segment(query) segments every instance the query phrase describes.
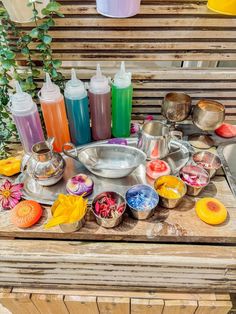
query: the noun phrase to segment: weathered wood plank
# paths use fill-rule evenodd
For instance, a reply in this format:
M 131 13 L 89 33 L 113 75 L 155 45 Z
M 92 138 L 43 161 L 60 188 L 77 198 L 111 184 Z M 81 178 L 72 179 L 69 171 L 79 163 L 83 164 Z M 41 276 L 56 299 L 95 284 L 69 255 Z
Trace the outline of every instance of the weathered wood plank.
M 174 300 L 166 300 L 165 303 L 163 311 L 163 314 L 194 314 L 197 307 L 198 306 L 197 301 L 193 300 L 192 301 Z
M 131 301 L 131 314 L 162 314 L 162 311 L 164 306 L 164 302 L 163 300 L 151 299 L 136 299 L 132 298 Z
M 97 299 L 97 303 L 99 311 L 100 314 L 130 314 L 130 299 L 128 298 L 123 298 L 113 297 L 115 298 L 107 297 L 98 297 Z
M 195 314 L 227 314 L 230 310 L 232 307 L 232 303 L 229 301 L 199 301 L 198 304 L 198 309 L 197 309 Z
M 14 314 L 40 314 L 40 313 L 32 302 L 30 296 L 32 296 L 28 293 L 17 293 L 5 292 L 1 292 L 0 295 L 0 304 L 1 304 L 10 311 Z
M 38 295 L 33 294 L 31 297 L 31 299 L 33 303 L 41 314 L 69 314 L 69 313 L 64 303 L 63 298 L 64 298 L 63 295 L 50 295 L 36 294 Z
M 235 227 L 236 215 L 235 207 L 231 206 L 236 202 L 224 177 L 219 176 L 214 178 L 207 188 L 200 194 L 200 197 L 214 196 L 224 203 L 227 208 L 229 213 L 229 217 L 225 224 L 218 226 L 210 226 L 201 221 L 197 216 L 194 209 L 196 199 L 186 196 L 183 201 L 176 209 L 169 211 L 159 207 L 154 216 L 145 221 L 138 221 L 126 215 L 122 224 L 114 229 L 109 230 L 98 226 L 94 220 L 93 216 L 88 215 L 85 226 L 78 232 L 68 234 L 64 233 L 57 227 L 47 230 L 44 229 L 43 225 L 46 220 L 46 217 L 50 217 L 50 208 L 44 208 L 44 215 L 41 221 L 31 229 L 23 230 L 17 228 L 9 222 L 9 213 L 6 211 L 0 211 L 0 236 L 6 237 L 35 238 L 75 239 L 98 240 L 118 240 L 161 242 L 165 241 L 180 242 L 186 242 L 225 243 L 236 243 L 236 231 Z
M 85 314 L 99 314 L 96 298 L 95 296 L 77 296 L 71 295 L 69 296 L 65 296 L 64 301 L 69 312 L 69 314 L 80 314 L 78 313 Z

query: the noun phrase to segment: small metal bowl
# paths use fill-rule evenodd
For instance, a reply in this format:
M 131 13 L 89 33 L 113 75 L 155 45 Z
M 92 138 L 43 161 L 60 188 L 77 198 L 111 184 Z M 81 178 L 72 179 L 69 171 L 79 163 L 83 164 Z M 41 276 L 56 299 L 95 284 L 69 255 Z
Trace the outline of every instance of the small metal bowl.
M 60 224 L 59 226 L 62 231 L 66 233 L 70 233 L 80 230 L 85 224 L 85 219 L 84 216 L 81 220 L 74 223 Z
M 172 209 L 178 206 L 181 202 L 187 191 L 187 188 L 184 182 L 179 178 L 175 176 L 169 175 L 165 175 L 156 179 L 154 183 L 154 187 L 158 194 L 160 198 L 160 205 L 163 207 L 170 209 Z M 168 182 L 168 180 L 175 180 L 176 182 L 175 189 L 177 189 L 181 196 L 178 198 L 168 198 L 164 196 L 160 195 L 162 194 L 158 192 L 158 187 L 166 182 Z
M 195 164 L 204 168 L 209 174 L 210 178 L 214 177 L 214 176 L 219 168 L 221 168 L 222 164 L 220 158 L 216 155 L 210 152 L 205 151 L 201 151 L 194 154 L 193 154 L 192 158 Z
M 180 177 L 187 186 L 187 194 L 190 196 L 195 196 L 199 195 L 202 190 L 208 185 L 210 181 L 210 177 L 208 172 L 202 168 L 202 167 L 191 164 L 190 164 L 188 165 L 187 165 L 180 170 Z M 191 173 L 196 176 L 197 176 L 199 180 L 204 177 L 206 178 L 206 184 L 198 186 L 194 185 L 191 184 L 184 179 L 184 173 Z
M 92 211 L 98 224 L 105 228 L 112 228 L 118 226 L 122 221 L 124 213 L 126 209 L 126 202 L 123 196 L 116 192 L 111 191 L 107 191 L 97 195 L 93 200 L 92 203 Z M 112 218 L 103 218 L 97 215 L 95 211 L 95 205 L 98 200 L 102 197 L 106 195 L 107 193 L 111 194 L 111 195 L 116 201 L 118 205 L 124 203 L 125 205 L 123 213 L 116 217 Z
M 153 215 L 159 201 L 159 196 L 155 190 L 150 186 L 148 185 L 139 184 L 132 187 L 126 192 L 126 196 L 125 196 L 127 204 L 131 212 L 132 216 L 136 219 L 140 220 L 144 220 L 147 219 Z M 130 204 L 129 199 L 136 196 L 136 195 L 141 192 L 148 198 L 149 198 L 154 201 L 154 205 L 144 210 L 137 208 L 134 207 Z

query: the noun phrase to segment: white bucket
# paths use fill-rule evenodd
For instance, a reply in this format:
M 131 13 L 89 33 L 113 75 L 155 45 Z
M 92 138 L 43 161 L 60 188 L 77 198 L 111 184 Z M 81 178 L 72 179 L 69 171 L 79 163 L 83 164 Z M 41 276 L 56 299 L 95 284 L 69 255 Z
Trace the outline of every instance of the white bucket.
M 7 11 L 9 15 L 11 20 L 15 22 L 22 23 L 32 22 L 33 13 L 32 10 L 32 6 L 28 7 L 27 5 L 29 1 L 27 0 L 2 0 L 2 2 Z M 36 3 L 36 9 L 38 10 L 40 18 L 44 16 L 41 14 L 41 10 L 46 7 L 50 0 L 41 0 L 42 3 Z
M 141 0 L 96 0 L 98 13 L 99 13 L 105 16 L 115 18 L 125 18 L 133 16 L 139 13 L 140 9 Z

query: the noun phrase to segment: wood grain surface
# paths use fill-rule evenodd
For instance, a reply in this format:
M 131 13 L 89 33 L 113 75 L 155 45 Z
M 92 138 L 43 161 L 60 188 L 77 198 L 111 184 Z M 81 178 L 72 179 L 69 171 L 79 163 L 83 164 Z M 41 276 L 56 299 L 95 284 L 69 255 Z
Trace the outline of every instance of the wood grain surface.
M 28 229 L 20 229 L 14 226 L 10 221 L 10 215 L 9 211 L 0 211 L 0 237 L 33 238 L 58 239 L 83 240 L 126 241 L 167 242 L 210 243 L 236 243 L 236 211 L 235 200 L 225 179 L 223 176 L 216 176 L 209 185 L 198 197 L 215 197 L 224 203 L 228 211 L 228 217 L 225 223 L 218 226 L 211 226 L 201 221 L 197 216 L 194 208 L 197 198 L 186 196 L 181 204 L 173 210 L 169 210 L 159 207 L 156 211 L 155 215 L 147 220 L 143 221 L 135 220 L 125 213 L 124 221 L 117 227 L 112 229 L 108 229 L 101 227 L 96 223 L 92 213 L 87 214 L 85 226 L 77 232 L 71 233 L 64 233 L 57 227 L 47 230 L 44 229 L 44 224 L 51 215 L 49 207 L 44 207 L 44 214 L 38 224 Z

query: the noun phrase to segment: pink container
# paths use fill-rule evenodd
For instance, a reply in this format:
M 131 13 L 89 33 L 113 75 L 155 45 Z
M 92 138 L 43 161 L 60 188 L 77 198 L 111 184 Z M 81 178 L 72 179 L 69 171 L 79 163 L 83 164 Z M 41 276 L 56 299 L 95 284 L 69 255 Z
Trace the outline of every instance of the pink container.
M 141 0 L 96 0 L 98 13 L 99 13 L 105 16 L 115 18 L 125 18 L 133 16 L 139 13 L 140 8 Z

